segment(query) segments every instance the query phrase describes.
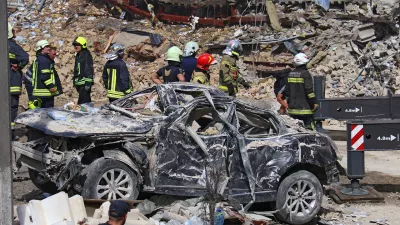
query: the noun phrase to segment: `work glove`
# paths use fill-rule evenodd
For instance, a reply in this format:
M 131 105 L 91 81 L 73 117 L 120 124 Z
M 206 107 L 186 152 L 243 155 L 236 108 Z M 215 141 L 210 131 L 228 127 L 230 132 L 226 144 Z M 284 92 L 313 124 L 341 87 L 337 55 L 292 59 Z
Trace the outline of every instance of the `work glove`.
M 92 86 L 85 86 L 85 91 L 90 91 L 91 87 Z
M 51 88 L 48 90 L 52 93 L 55 93 L 57 91 L 55 87 Z
M 312 111 L 314 112 L 318 109 L 319 105 L 318 104 L 314 104 L 314 107 Z

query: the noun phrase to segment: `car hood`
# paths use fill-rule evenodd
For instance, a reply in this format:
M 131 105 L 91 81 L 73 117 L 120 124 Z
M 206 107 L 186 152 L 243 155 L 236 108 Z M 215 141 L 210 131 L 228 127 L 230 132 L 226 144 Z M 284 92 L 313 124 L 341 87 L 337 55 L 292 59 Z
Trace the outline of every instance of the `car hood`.
M 137 134 L 141 134 L 149 132 L 153 126 L 153 121 L 146 121 L 139 118 L 134 119 L 124 116 L 117 112 L 106 110 L 102 110 L 96 113 L 81 112 L 64 110 L 62 109 L 49 108 L 47 109 L 40 109 L 30 110 L 20 114 L 17 118 L 15 122 L 21 124 L 43 131 L 45 134 L 50 135 L 68 137 L 90 136 L 97 135 L 108 135 L 126 133 Z M 61 118 L 56 120 L 49 117 L 50 114 L 56 115 Z

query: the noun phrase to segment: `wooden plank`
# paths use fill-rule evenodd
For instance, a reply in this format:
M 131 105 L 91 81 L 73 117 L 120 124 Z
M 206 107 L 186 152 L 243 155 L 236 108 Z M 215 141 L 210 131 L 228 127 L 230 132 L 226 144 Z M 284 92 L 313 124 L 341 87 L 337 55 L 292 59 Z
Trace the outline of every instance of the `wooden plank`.
M 342 187 L 336 187 L 332 189 L 331 190 L 329 194 L 331 196 L 333 200 L 339 204 L 349 202 L 382 202 L 384 201 L 384 197 L 371 186 L 364 186 L 363 188 L 367 189 L 369 192 L 367 195 L 357 196 L 346 195 L 341 192 Z
M 271 23 L 271 27 L 275 30 L 278 31 L 282 31 L 282 27 L 279 21 L 279 19 L 276 11 L 275 4 L 271 1 L 273 0 L 266 0 L 266 2 L 267 12 Z

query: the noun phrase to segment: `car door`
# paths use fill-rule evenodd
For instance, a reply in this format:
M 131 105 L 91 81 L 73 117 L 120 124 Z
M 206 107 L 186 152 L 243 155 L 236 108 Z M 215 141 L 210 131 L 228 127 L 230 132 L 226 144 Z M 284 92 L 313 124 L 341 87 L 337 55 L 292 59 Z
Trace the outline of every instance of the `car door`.
M 279 182 L 280 176 L 279 171 L 286 166 L 293 156 L 285 150 L 292 141 L 281 135 L 284 129 L 281 126 L 280 120 L 267 111 L 262 111 L 244 107 L 237 105 L 236 110 L 236 115 L 238 123 L 237 129 L 239 134 L 244 139 L 246 152 L 251 163 L 251 169 L 254 175 L 255 185 L 255 192 L 262 193 L 262 197 L 269 198 L 266 194 L 269 191 L 275 191 L 276 186 Z M 248 181 L 241 162 L 243 160 L 237 155 L 233 155 L 232 160 L 232 165 L 229 170 L 232 178 L 230 187 L 234 193 L 238 194 L 245 191 Z
M 210 170 L 214 177 L 219 176 L 220 183 L 226 183 L 226 153 L 229 136 L 226 130 L 227 128 L 221 119 L 228 119 L 232 109 L 232 104 L 215 104 L 219 114 L 218 116 L 211 105 L 206 100 L 197 102 L 188 108 L 187 112 L 168 126 L 161 129 L 159 137 L 160 139 L 157 149 L 157 155 L 158 159 L 157 164 L 157 174 L 156 189 L 163 190 L 168 193 L 180 195 L 200 195 L 200 193 L 205 191 L 207 177 L 210 178 Z M 213 172 L 218 171 L 218 174 Z

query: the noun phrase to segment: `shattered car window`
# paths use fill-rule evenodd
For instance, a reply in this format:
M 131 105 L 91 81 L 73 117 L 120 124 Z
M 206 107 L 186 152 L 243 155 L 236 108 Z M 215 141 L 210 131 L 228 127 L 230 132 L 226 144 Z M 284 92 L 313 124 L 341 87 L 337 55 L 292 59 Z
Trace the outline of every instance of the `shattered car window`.
M 270 119 L 264 115 L 262 116 L 240 108 L 238 108 L 237 111 L 237 115 L 239 122 L 239 132 L 247 137 L 265 137 L 277 135 L 279 133 L 277 129 L 273 124 Z
M 128 111 L 135 112 L 145 115 L 151 116 L 162 115 L 162 112 L 160 108 L 159 96 L 157 93 L 155 88 L 151 88 L 144 91 L 143 91 L 127 98 L 122 99 L 111 104 L 121 107 Z
M 206 107 L 198 107 L 192 111 L 188 119 L 187 124 L 192 127 L 192 128 L 197 134 L 202 135 L 216 135 L 221 134 L 222 130 L 223 130 L 224 126 L 222 121 L 218 121 L 217 117 L 212 113 L 213 111 L 212 107 L 208 106 L 204 106 Z M 219 106 L 221 107 L 217 107 L 218 112 L 222 115 L 226 113 L 227 109 L 225 107 Z
M 179 103 L 181 104 L 185 104 L 185 103 L 190 101 L 194 99 L 195 98 L 199 97 L 204 96 L 204 95 L 203 91 L 199 91 L 181 90 L 175 90 L 176 95 Z

